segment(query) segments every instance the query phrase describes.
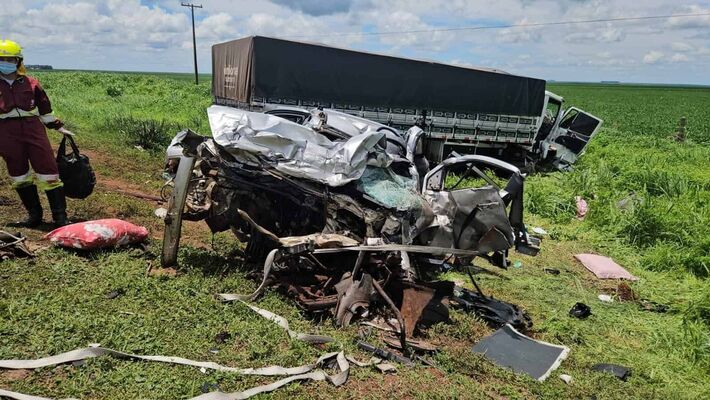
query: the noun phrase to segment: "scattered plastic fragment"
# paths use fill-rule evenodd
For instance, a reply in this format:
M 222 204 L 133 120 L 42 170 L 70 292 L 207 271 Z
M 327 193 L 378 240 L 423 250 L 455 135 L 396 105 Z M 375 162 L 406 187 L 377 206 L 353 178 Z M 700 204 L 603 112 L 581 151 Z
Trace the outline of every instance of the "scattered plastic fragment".
M 167 215 L 168 211 L 166 208 L 161 207 L 154 210 L 154 215 L 159 218 L 164 220 Z
M 516 268 L 521 268 L 522 266 L 522 265 L 521 261 L 515 261 L 513 265 L 515 269 Z
M 599 296 L 598 294 L 598 299 L 603 302 L 607 303 L 611 303 L 613 302 L 613 298 L 609 295 L 605 294 L 600 294 Z
M 601 279 L 615 279 L 638 280 L 638 278 L 632 275 L 622 267 L 608 257 L 592 254 L 578 254 L 574 256 L 590 271 L 596 276 Z
M 389 363 L 379 363 L 375 365 L 377 369 L 381 371 L 383 373 L 396 373 L 397 371 L 396 367 L 393 365 Z
M 580 302 L 578 302 L 570 309 L 569 314 L 571 316 L 581 319 L 585 319 L 591 315 L 591 308 L 585 304 Z
M 540 227 L 533 227 L 532 230 L 535 233 L 541 235 L 548 235 L 548 232 L 544 229 Z
M 559 377 L 562 381 L 569 385 L 573 382 L 573 378 L 569 375 L 565 374 L 561 374 Z
M 600 363 L 592 366 L 592 370 L 600 372 L 608 373 L 613 375 L 617 378 L 621 380 L 626 381 L 631 374 L 631 369 L 620 365 L 612 364 Z
M 575 198 L 576 206 L 576 217 L 578 220 L 582 220 L 585 218 L 588 211 L 588 205 L 586 201 L 580 196 L 576 196 Z
M 544 268 L 544 272 L 548 273 L 552 275 L 558 275 L 560 274 L 560 270 L 552 268 Z
M 509 323 L 472 347 L 472 351 L 482 355 L 499 366 L 511 368 L 515 372 L 524 373 L 541 382 L 545 380 L 561 363 L 568 356 L 569 348 L 540 341 L 530 338 L 515 330 Z

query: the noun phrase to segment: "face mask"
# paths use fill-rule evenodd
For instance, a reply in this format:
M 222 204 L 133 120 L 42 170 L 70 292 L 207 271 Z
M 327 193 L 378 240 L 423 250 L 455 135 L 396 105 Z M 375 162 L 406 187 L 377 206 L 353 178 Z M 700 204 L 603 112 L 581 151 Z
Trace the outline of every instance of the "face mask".
M 5 74 L 11 74 L 17 71 L 17 64 L 12 62 L 2 61 L 0 61 L 0 73 Z

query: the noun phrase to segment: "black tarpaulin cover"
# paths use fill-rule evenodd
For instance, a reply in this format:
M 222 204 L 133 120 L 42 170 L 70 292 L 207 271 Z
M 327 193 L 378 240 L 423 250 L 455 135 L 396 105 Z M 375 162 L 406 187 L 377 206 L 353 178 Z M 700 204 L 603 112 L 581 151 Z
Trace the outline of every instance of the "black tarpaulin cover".
M 494 70 L 477 69 L 355 51 L 314 44 L 257 36 L 252 36 L 212 46 L 213 64 L 213 93 L 216 98 L 245 103 L 251 102 L 252 98 L 281 99 L 326 103 L 336 103 L 349 106 L 395 108 L 410 108 L 440 111 L 528 116 L 540 116 L 544 101 L 545 80 L 513 75 Z

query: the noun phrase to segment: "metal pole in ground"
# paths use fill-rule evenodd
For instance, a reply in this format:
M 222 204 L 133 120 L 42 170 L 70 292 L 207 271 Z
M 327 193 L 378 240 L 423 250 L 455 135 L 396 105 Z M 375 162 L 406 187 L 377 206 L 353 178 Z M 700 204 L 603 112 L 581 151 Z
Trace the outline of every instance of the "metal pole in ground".
M 193 51 L 194 63 L 195 83 L 196 85 L 199 83 L 198 74 L 197 56 L 196 49 L 195 22 L 194 17 L 194 8 L 203 8 L 202 5 L 197 5 L 190 3 L 181 3 L 182 6 L 186 7 L 190 7 L 191 11 L 192 25 Z

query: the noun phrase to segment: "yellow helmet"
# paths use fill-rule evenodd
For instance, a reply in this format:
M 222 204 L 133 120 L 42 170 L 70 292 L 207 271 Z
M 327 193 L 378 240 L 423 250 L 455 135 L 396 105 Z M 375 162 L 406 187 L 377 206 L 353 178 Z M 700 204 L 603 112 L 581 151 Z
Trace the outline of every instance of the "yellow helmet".
M 17 43 L 13 41 L 7 40 L 0 40 L 0 57 L 14 57 L 18 58 L 22 60 L 23 58 L 22 50 L 21 46 Z

